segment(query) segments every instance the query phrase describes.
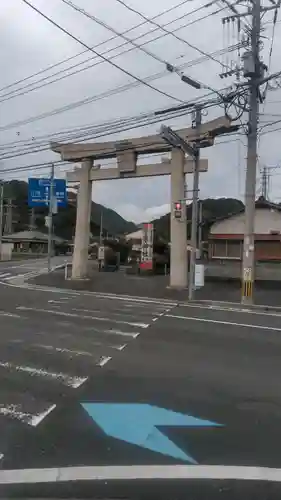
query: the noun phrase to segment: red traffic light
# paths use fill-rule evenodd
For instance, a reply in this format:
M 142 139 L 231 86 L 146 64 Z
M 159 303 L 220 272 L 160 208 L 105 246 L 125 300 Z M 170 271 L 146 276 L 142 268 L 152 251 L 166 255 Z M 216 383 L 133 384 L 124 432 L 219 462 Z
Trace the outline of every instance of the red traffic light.
M 176 202 L 175 205 L 175 209 L 177 210 L 181 210 L 181 203 L 180 202 Z

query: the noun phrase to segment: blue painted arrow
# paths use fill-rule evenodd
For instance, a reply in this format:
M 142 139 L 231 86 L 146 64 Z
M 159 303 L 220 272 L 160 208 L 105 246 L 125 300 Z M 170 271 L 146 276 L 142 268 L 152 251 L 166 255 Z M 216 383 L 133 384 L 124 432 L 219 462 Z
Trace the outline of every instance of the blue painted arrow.
M 215 427 L 221 426 L 220 424 L 169 410 L 146 404 L 89 403 L 88 403 L 84 403 L 82 406 L 93 420 L 99 425 L 107 435 L 151 450 L 166 455 L 196 464 L 196 461 L 177 446 L 166 436 L 155 427 L 158 426 Z

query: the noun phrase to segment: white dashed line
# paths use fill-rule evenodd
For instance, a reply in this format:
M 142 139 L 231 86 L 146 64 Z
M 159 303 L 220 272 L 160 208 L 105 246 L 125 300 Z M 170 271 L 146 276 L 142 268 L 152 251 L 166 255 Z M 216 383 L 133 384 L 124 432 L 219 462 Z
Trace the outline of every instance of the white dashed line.
M 100 321 L 118 324 L 124 324 L 135 327 L 142 328 L 144 329 L 149 327 L 149 324 L 146 323 L 130 322 L 119 320 L 112 319 L 107 317 L 99 317 L 87 315 L 83 315 L 72 313 L 71 313 L 60 311 L 43 309 L 26 307 L 24 306 L 19 306 L 18 305 L 17 310 L 26 311 L 31 311 L 43 313 L 63 316 L 70 317 L 75 317 L 81 319 L 90 319 L 96 321 Z
M 48 415 L 56 408 L 55 404 L 46 409 L 44 412 L 33 415 L 34 414 L 27 413 L 22 411 L 22 405 L 8 404 L 10 405 L 0 405 L 0 415 L 7 416 L 14 418 L 31 426 L 35 427 L 42 422 L 44 418 Z
M 113 358 L 111 357 L 102 356 L 98 363 L 97 362 L 97 366 L 103 367 L 106 364 Z
M 36 368 L 27 366 L 18 365 L 8 362 L 0 362 L 0 367 L 15 371 L 29 374 L 31 376 L 36 376 L 45 378 L 51 380 L 55 380 L 61 382 L 65 385 L 69 387 L 76 388 L 80 387 L 89 377 L 84 377 L 72 376 L 62 373 L 51 372 L 46 370 Z

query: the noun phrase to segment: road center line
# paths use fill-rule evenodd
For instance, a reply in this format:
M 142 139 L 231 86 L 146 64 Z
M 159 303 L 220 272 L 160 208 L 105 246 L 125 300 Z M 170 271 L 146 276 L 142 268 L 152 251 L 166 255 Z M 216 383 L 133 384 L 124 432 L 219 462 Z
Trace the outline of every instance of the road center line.
M 174 315 L 170 314 L 166 314 L 165 317 L 168 317 L 176 319 L 184 320 L 188 320 L 202 322 L 206 322 L 210 323 L 227 325 L 234 326 L 246 327 L 247 328 L 262 329 L 274 331 L 281 331 L 281 328 L 259 325 L 248 324 L 244 323 L 230 322 L 226 321 L 218 320 L 203 318 L 186 316 Z

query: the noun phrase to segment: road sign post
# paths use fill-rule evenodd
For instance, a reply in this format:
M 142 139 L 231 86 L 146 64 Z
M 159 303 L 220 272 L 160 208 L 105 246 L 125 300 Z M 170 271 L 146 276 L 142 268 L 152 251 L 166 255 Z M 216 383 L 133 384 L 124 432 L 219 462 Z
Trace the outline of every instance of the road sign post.
M 51 271 L 52 242 L 53 224 L 53 214 L 57 212 L 58 207 L 67 207 L 67 198 L 66 181 L 63 179 L 54 179 L 54 164 L 51 167 L 51 174 L 50 178 L 30 178 L 28 181 L 28 205 L 33 208 L 36 207 L 44 207 L 48 206 L 48 215 L 47 219 L 48 233 L 48 271 Z
M 52 163 L 51 170 L 50 184 L 49 191 L 49 200 L 46 201 L 49 205 L 49 215 L 48 220 L 49 218 L 48 235 L 48 272 L 51 272 L 51 267 L 52 249 L 53 237 L 52 239 L 53 229 L 53 220 L 54 198 L 54 166 Z

